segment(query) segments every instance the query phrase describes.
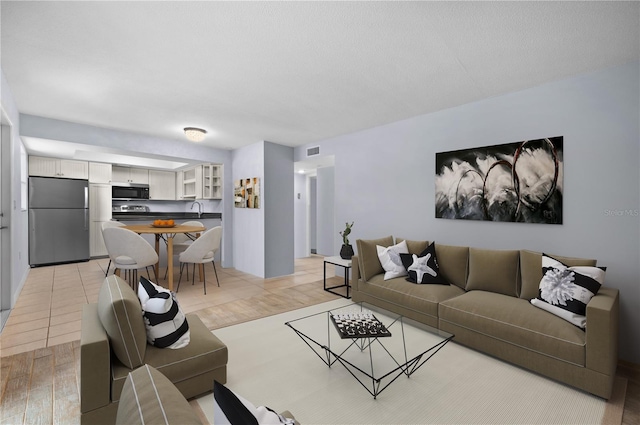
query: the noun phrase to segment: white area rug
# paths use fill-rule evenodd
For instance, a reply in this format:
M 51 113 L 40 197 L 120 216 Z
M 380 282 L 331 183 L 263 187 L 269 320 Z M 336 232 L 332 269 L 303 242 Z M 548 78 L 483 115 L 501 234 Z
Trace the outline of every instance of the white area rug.
M 409 378 L 402 376 L 375 399 L 338 363 L 329 369 L 284 322 L 348 304 L 350 300 L 337 300 L 326 303 L 216 330 L 215 334 L 228 345 L 229 355 L 227 386 L 256 405 L 265 405 L 277 411 L 290 410 L 302 425 L 317 424 L 601 424 L 605 413 L 606 401 L 466 348 L 452 342 L 448 344 Z M 209 421 L 213 425 L 213 395 L 209 394 L 196 400 Z

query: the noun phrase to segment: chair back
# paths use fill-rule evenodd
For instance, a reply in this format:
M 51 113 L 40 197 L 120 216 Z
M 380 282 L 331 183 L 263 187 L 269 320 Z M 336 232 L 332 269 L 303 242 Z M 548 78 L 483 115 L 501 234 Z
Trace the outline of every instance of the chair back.
M 220 248 L 222 231 L 222 226 L 217 226 L 207 231 L 192 243 L 185 251 L 181 253 L 179 258 L 180 262 L 193 263 L 199 263 L 213 261 L 213 257 Z
M 106 228 L 115 227 L 121 227 L 125 226 L 125 224 L 121 222 L 117 221 L 106 221 L 101 224 L 101 229 L 103 232 Z
M 158 256 L 153 247 L 141 236 L 130 230 L 119 227 L 108 227 L 103 230 L 103 235 L 106 247 L 110 257 L 117 262 L 119 257 L 128 257 L 134 260 L 140 268 L 156 264 L 158 261 Z
M 177 233 L 173 238 L 173 243 L 174 245 L 179 244 L 190 243 L 193 239 L 189 238 L 186 233 Z M 203 223 L 202 223 L 198 221 L 188 221 L 183 223 L 180 225 L 189 226 L 197 226 L 204 227 Z

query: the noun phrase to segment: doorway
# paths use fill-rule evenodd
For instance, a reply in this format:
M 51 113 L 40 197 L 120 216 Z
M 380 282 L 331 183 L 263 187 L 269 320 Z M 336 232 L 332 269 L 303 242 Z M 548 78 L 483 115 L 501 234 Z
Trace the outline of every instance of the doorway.
M 335 239 L 334 230 L 334 179 L 333 175 L 335 156 L 318 156 L 294 163 L 294 170 L 296 174 L 296 189 L 295 225 L 294 234 L 296 246 L 296 259 L 314 254 L 329 256 L 334 255 L 334 243 Z

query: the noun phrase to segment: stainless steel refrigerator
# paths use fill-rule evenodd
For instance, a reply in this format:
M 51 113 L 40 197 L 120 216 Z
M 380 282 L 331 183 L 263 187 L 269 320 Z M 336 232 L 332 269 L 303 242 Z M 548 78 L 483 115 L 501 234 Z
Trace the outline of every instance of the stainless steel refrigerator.
M 88 181 L 84 180 L 38 177 L 29 177 L 29 262 L 30 266 L 90 260 L 89 240 L 89 200 Z

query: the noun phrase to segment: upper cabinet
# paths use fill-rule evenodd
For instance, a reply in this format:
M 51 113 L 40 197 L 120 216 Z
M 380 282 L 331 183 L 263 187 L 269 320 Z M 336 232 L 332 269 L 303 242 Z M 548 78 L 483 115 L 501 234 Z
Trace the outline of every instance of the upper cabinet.
M 174 172 L 154 170 L 148 170 L 149 192 L 149 196 L 150 200 L 176 200 L 176 173 Z
M 201 167 L 203 168 L 202 175 L 202 199 L 222 199 L 222 187 L 223 165 L 219 164 L 206 164 Z
M 149 171 L 146 169 L 128 167 L 114 166 L 112 168 L 112 181 L 115 182 L 128 183 L 149 184 Z
M 105 183 L 110 184 L 112 180 L 112 164 L 89 162 L 89 183 Z
M 29 176 L 53 177 L 77 179 L 88 179 L 88 162 L 84 161 L 80 161 L 63 159 L 29 156 Z
M 182 172 L 182 198 L 178 199 L 222 199 L 223 165 L 219 164 L 203 164 Z

